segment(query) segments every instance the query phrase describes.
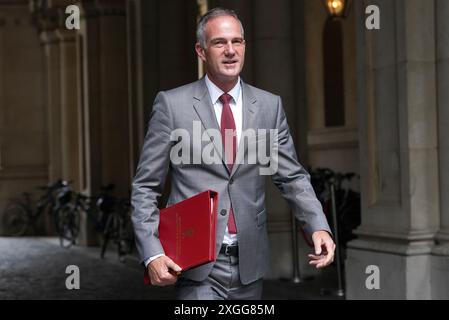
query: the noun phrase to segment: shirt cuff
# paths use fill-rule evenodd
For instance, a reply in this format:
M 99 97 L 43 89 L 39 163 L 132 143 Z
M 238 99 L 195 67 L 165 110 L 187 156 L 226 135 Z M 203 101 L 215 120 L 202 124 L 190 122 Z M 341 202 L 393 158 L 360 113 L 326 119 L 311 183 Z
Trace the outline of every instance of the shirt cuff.
M 154 260 L 162 256 L 164 256 L 164 254 L 160 254 L 153 256 L 146 260 L 145 261 L 145 267 L 147 268 L 149 264 L 150 263 Z

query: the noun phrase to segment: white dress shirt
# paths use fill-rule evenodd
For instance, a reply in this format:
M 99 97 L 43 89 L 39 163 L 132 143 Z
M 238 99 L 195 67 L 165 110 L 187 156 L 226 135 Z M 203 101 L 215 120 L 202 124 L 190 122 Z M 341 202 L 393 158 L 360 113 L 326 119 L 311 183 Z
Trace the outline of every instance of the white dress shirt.
M 243 106 L 242 101 L 242 97 L 241 82 L 239 77 L 237 84 L 227 93 L 232 97 L 230 103 L 230 107 L 234 118 L 236 129 L 236 134 L 237 150 L 242 132 L 242 121 L 243 115 L 242 108 Z M 209 92 L 219 127 L 221 127 L 221 118 L 222 110 L 223 106 L 219 99 L 224 92 L 213 83 L 206 74 L 205 78 L 205 82 Z M 237 234 L 230 234 L 226 226 L 226 231 L 224 237 L 223 243 L 228 244 L 237 244 Z
M 237 84 L 227 93 L 232 97 L 230 103 L 230 107 L 234 118 L 236 129 L 236 134 L 237 150 L 242 132 L 243 111 L 241 82 L 239 77 Z M 223 106 L 219 99 L 224 92 L 213 83 L 206 74 L 205 79 L 205 83 L 207 87 L 212 103 L 218 124 L 219 127 L 221 127 L 221 118 L 222 110 Z M 224 244 L 237 244 L 237 234 L 229 234 L 227 226 L 226 229 L 223 241 Z M 159 254 L 149 258 L 145 262 L 146 268 L 150 262 L 163 255 L 164 254 Z

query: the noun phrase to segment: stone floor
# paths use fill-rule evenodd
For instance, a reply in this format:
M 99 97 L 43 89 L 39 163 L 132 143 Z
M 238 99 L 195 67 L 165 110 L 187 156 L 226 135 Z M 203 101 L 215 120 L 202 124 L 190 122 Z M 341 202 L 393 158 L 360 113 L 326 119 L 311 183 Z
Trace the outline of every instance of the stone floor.
M 173 287 L 166 287 L 162 288 L 143 285 L 142 276 L 142 270 L 135 255 L 127 256 L 124 262 L 120 262 L 112 247 L 103 260 L 99 258 L 99 248 L 90 248 L 75 246 L 68 249 L 60 248 L 57 238 L 12 238 L 0 237 L 0 299 L 134 299 L 166 300 L 174 298 Z M 330 267 L 318 277 L 299 284 L 294 284 L 288 280 L 266 280 L 264 284 L 264 292 L 263 299 L 269 300 L 316 299 L 338 299 L 332 295 L 321 295 L 322 288 L 336 287 L 336 275 L 335 268 Z M 80 290 L 67 290 L 65 283 L 68 276 L 65 272 L 68 265 L 75 265 L 79 267 L 80 273 Z

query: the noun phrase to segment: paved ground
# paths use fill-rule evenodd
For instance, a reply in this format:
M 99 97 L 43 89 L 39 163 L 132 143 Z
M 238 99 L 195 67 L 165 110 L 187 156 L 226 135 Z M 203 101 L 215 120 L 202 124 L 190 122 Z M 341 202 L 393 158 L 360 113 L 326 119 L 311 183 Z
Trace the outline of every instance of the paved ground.
M 142 270 L 138 263 L 137 257 L 129 256 L 123 263 L 118 261 L 115 252 L 108 252 L 105 260 L 99 259 L 99 248 L 73 247 L 69 249 L 60 248 L 57 238 L 12 238 L 0 237 L 0 299 L 148 299 L 173 299 L 174 293 L 171 287 L 162 288 L 142 285 Z M 302 284 L 294 284 L 289 281 L 265 281 L 263 299 L 336 299 L 331 296 L 323 296 L 319 293 L 322 287 L 332 287 L 336 282 L 335 272 L 334 268 L 329 268 L 327 272 L 319 277 L 306 281 Z M 78 265 L 80 272 L 80 290 L 67 290 L 65 283 L 68 276 L 65 272 L 68 265 Z

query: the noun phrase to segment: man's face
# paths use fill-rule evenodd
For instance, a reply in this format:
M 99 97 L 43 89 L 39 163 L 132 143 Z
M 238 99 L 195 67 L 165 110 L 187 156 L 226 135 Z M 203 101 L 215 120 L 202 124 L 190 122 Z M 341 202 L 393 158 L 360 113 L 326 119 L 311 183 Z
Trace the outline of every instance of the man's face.
M 205 27 L 206 44 L 206 48 L 202 48 L 197 42 L 196 48 L 197 54 L 205 63 L 209 77 L 220 82 L 229 82 L 237 79 L 243 67 L 245 51 L 245 42 L 242 36 L 240 24 L 236 19 L 230 16 L 219 16 L 208 21 Z

